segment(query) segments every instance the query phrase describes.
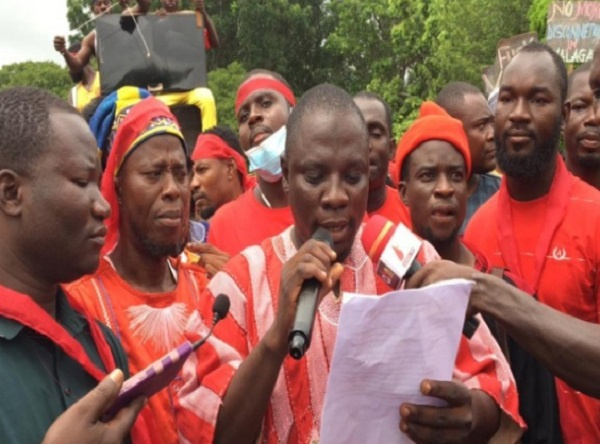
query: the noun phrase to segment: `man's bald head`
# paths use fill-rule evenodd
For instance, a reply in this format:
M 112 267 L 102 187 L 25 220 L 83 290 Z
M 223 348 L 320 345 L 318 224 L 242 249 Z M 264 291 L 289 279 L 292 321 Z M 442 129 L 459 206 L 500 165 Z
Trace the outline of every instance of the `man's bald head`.
M 465 96 L 470 95 L 482 95 L 482 92 L 475 86 L 465 82 L 451 82 L 444 87 L 438 94 L 435 100 L 435 102 L 445 110 L 451 116 L 455 118 L 460 119 L 462 115 L 462 111 L 464 110 Z
M 575 78 L 582 74 L 588 73 L 592 68 L 592 63 L 591 61 L 581 65 L 570 73 L 568 79 L 568 91 L 567 96 L 569 96 L 570 91 L 573 85 L 573 80 L 574 82 Z
M 289 118 L 285 154 L 282 160 L 283 184 L 294 219 L 294 230 L 298 246 L 307 241 L 318 228 L 324 228 L 332 233 L 334 250 L 338 255 L 337 259 L 343 261 L 349 254 L 366 210 L 369 186 L 369 144 L 367 127 L 360 111 L 350 95 L 335 85 L 324 84 L 313 88 L 303 95 Z
M 368 146 L 368 134 L 365 121 L 360 110 L 352 98 L 346 91 L 341 88 L 331 84 L 321 84 L 307 91 L 298 103 L 291 114 L 287 123 L 287 136 L 285 150 L 286 158 L 294 148 L 301 132 L 302 123 L 307 116 L 311 116 L 320 113 L 325 113 L 331 115 L 350 115 L 356 119 L 356 123 L 361 129 L 361 133 L 364 137 L 365 145 Z

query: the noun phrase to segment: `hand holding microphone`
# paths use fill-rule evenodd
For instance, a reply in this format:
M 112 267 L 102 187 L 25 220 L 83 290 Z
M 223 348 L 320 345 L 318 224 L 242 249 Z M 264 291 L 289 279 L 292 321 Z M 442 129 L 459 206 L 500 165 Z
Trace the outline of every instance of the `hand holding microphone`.
M 279 301 L 275 326 L 278 353 L 285 354 L 289 352 L 295 359 L 300 359 L 310 344 L 312 325 L 316 311 L 322 296 L 330 291 L 343 272 L 343 266 L 335 262 L 337 257 L 331 246 L 331 234 L 326 230 L 319 227 L 312 237 L 301 246 L 295 256 L 284 264 L 282 271 Z

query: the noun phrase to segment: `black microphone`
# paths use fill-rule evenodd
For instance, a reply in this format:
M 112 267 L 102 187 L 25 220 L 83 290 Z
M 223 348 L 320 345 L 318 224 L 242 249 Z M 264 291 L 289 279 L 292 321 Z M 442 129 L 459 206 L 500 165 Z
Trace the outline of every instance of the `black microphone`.
M 197 341 L 193 345 L 193 350 L 197 350 L 200 346 L 206 342 L 212 334 L 214 328 L 218 322 L 226 317 L 228 313 L 230 306 L 230 299 L 224 294 L 219 294 L 215 299 L 212 309 L 213 313 L 213 320 L 212 325 L 209 331 L 206 336 Z
M 213 313 L 213 323 L 216 323 L 223 319 L 227 316 L 230 306 L 230 299 L 224 294 L 219 294 L 215 299 L 212 309 Z
M 227 315 L 230 305 L 230 300 L 225 294 L 219 294 L 215 299 L 213 306 L 213 322 L 209 331 L 204 337 L 192 344 L 190 341 L 186 341 L 178 347 L 159 359 L 149 365 L 144 369 L 124 382 L 117 398 L 113 404 L 102 417 L 102 421 L 107 421 L 113 418 L 121 408 L 127 405 L 134 399 L 142 395 L 149 397 L 166 387 L 179 373 L 188 357 L 203 344 L 207 341 L 212 334 L 215 325 Z
M 299 294 L 298 305 L 292 329 L 288 338 L 289 355 L 298 360 L 302 358 L 310 345 L 312 332 L 317 305 L 318 295 L 322 284 L 315 278 L 312 278 L 304 281 Z M 320 226 L 315 232 L 312 237 L 313 239 L 327 243 L 331 248 L 333 243 L 330 232 Z

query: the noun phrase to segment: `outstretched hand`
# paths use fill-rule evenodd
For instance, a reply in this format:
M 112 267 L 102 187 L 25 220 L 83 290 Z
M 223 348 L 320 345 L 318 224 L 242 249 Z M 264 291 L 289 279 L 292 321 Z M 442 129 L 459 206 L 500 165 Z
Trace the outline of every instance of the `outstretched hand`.
M 447 402 L 447 406 L 442 407 L 410 404 L 406 403 L 400 407 L 400 429 L 417 443 L 448 443 L 461 442 L 465 440 L 471 431 L 473 423 L 473 416 L 470 390 L 460 382 L 424 380 L 421 385 L 421 392 L 425 395 L 441 399 Z
M 444 280 L 458 278 L 471 279 L 475 271 L 472 267 L 461 265 L 451 261 L 445 260 L 437 260 L 426 263 L 423 267 L 410 277 L 406 283 L 406 288 L 420 288 Z

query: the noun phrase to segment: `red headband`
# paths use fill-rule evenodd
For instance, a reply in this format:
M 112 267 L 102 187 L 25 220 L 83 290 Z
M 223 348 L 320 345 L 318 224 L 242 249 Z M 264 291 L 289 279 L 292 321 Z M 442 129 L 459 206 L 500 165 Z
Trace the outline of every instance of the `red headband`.
M 213 134 L 201 134 L 198 138 L 193 152 L 191 158 L 194 161 L 201 159 L 211 158 L 218 159 L 226 159 L 233 158 L 237 170 L 242 174 L 242 185 L 246 191 L 248 188 L 248 171 L 245 158 L 239 153 L 226 144 L 221 138 Z
M 266 89 L 275 91 L 281 94 L 291 106 L 295 105 L 296 101 L 293 93 L 285 84 L 278 80 L 266 77 L 253 77 L 241 84 L 236 95 L 235 110 L 236 116 L 243 103 L 248 97 L 252 93 L 257 90 Z
M 396 156 L 396 168 L 395 175 L 396 183 L 399 183 L 403 165 L 405 158 L 422 144 L 430 140 L 442 140 L 448 142 L 464 157 L 467 177 L 470 177 L 471 171 L 471 156 L 468 141 L 461 121 L 453 118 L 442 108 L 434 102 L 427 101 L 422 103 L 418 117 L 404 134 L 397 147 Z

